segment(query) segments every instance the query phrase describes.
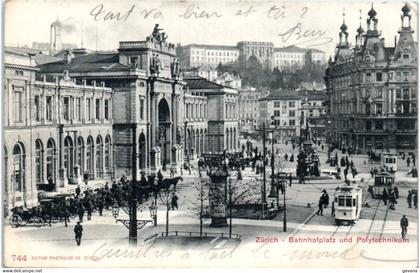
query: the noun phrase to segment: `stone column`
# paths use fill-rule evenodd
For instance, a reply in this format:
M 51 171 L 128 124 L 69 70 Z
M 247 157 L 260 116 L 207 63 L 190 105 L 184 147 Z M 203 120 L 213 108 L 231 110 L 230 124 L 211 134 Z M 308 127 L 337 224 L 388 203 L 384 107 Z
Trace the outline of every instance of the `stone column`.
M 80 170 L 80 166 L 78 164 L 78 144 L 77 135 L 77 131 L 74 131 L 74 158 L 74 181 L 76 184 L 80 184 L 82 183 L 82 179 Z
M 58 182 L 56 186 L 65 187 L 68 185 L 68 180 L 66 174 L 66 170 L 64 166 L 64 144 L 63 127 L 64 127 L 61 123 L 59 126 L 59 150 L 58 148 L 59 154 L 59 177 Z

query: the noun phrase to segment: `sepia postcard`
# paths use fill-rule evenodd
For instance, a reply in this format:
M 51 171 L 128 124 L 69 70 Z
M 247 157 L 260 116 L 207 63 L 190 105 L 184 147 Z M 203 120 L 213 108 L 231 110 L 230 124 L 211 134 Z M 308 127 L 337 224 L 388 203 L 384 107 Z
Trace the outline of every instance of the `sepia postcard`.
M 234 268 L 398 268 L 405 272 L 418 272 L 418 122 L 417 118 L 418 80 L 418 3 L 397 1 L 163 0 L 101 0 L 9 0 L 4 3 L 4 23 L 2 107 L 2 266 L 6 268 Z

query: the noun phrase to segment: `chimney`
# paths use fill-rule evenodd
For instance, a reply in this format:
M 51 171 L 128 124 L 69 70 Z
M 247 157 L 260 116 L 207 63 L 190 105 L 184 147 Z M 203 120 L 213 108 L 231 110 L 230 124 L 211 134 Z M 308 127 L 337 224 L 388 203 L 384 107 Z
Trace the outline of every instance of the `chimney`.
M 397 36 L 394 36 L 394 47 L 397 47 Z
M 66 50 L 64 54 L 64 60 L 67 64 L 71 62 L 72 57 L 70 51 L 68 50 Z

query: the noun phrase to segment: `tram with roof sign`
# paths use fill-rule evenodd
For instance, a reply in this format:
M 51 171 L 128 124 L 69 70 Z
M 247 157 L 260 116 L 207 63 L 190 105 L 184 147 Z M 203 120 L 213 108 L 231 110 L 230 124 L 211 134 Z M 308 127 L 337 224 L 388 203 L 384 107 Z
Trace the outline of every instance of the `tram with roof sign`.
M 360 218 L 360 214 L 362 206 L 362 187 L 358 186 L 355 182 L 349 182 L 345 184 L 336 188 L 334 195 L 334 200 L 333 204 L 334 208 L 334 212 L 335 222 L 337 226 L 345 222 L 352 224 Z

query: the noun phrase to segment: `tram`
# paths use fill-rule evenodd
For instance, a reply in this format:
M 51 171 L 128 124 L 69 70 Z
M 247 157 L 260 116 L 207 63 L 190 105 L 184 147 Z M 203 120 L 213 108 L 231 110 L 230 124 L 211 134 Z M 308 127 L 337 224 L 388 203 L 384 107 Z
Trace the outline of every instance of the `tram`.
M 382 157 L 382 164 L 385 168 L 387 170 L 391 172 L 396 172 L 397 170 L 397 162 L 398 158 L 397 155 L 390 153 L 383 153 L 381 159 Z
M 373 195 L 374 197 L 378 199 L 383 197 L 384 189 L 385 189 L 387 193 L 388 193 L 393 190 L 395 181 L 395 175 L 388 172 L 381 172 L 377 174 L 376 174 L 374 178 Z
M 353 223 L 359 219 L 362 206 L 362 187 L 358 186 L 355 182 L 350 182 L 336 188 L 334 195 L 334 203 L 333 203 L 335 211 L 334 215 L 336 225 L 339 225 L 344 222 Z

